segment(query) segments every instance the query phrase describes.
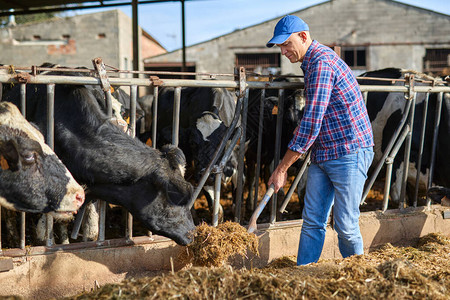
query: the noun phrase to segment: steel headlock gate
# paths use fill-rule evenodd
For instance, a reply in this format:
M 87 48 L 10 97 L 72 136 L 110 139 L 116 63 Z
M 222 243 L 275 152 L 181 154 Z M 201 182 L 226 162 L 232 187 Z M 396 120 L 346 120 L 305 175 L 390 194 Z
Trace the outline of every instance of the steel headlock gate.
M 89 85 L 99 85 L 105 93 L 107 116 L 112 117 L 111 93 L 110 86 L 130 87 L 130 119 L 131 135 L 134 136 L 136 131 L 136 105 L 139 87 L 153 88 L 153 120 L 157 120 L 158 93 L 161 87 L 175 87 L 172 127 L 172 144 L 179 145 L 180 103 L 182 87 L 197 87 L 224 88 L 235 91 L 237 95 L 236 106 L 232 123 L 214 153 L 214 158 L 208 165 L 196 186 L 190 205 L 192 206 L 210 174 L 215 174 L 214 197 L 214 206 L 212 220 L 214 226 L 218 225 L 218 210 L 220 201 L 222 172 L 225 164 L 228 160 L 235 145 L 246 140 L 246 133 L 249 89 L 261 90 L 259 102 L 257 158 L 256 159 L 256 178 L 259 178 L 261 165 L 263 108 L 267 88 L 278 90 L 278 105 L 276 134 L 274 138 L 275 167 L 280 159 L 282 126 L 285 89 L 303 89 L 303 82 L 273 82 L 273 75 L 263 81 L 247 81 L 245 68 L 241 68 L 232 74 L 193 73 L 183 72 L 154 72 L 122 71 L 106 66 L 99 57 L 93 60 L 94 69 L 85 69 L 57 68 L 58 72 L 84 72 L 87 76 L 48 75 L 54 68 L 0 66 L 0 84 L 19 84 L 21 93 L 21 112 L 25 116 L 26 84 L 45 84 L 47 88 L 47 129 L 46 142 L 53 150 L 54 144 L 54 107 L 55 85 L 60 84 Z M 428 180 L 428 188 L 432 184 L 436 147 L 442 102 L 444 92 L 450 92 L 449 85 L 435 85 L 434 81 L 427 85 L 416 85 L 414 75 L 410 75 L 404 81 L 404 85 L 362 85 L 361 90 L 366 101 L 369 93 L 382 91 L 404 93 L 406 101 L 402 118 L 381 159 L 368 179 L 361 203 L 364 204 L 367 196 L 383 166 L 386 165 L 386 176 L 384 193 L 383 212 L 388 208 L 392 163 L 401 146 L 405 144 L 405 161 L 409 161 L 412 126 L 422 126 L 420 143 L 419 166 L 422 160 L 422 150 L 424 141 L 426 120 L 421 124 L 413 124 L 415 101 L 418 93 L 426 93 L 426 104 L 431 93 L 438 93 L 438 98 L 433 137 L 433 150 L 431 156 L 432 165 Z M 82 242 L 69 245 L 52 245 L 53 221 L 49 214 L 47 218 L 47 248 L 35 247 L 25 250 L 25 213 L 21 213 L 20 249 L 9 249 L 2 252 L 6 256 L 19 256 L 31 252 L 36 254 L 53 252 L 62 249 L 66 250 L 83 248 L 127 245 L 138 242 L 139 237 L 133 237 L 133 219 L 129 212 L 124 238 L 120 240 L 105 240 L 105 221 L 106 201 L 100 201 L 99 240 L 91 243 Z M 245 147 L 240 147 L 238 162 L 238 177 L 235 204 L 235 221 L 242 223 L 241 210 L 244 191 L 244 163 Z M 284 211 L 297 185 L 309 165 L 309 153 L 305 158 L 301 168 L 279 209 L 280 213 Z M 270 223 L 275 224 L 278 205 L 276 194 L 271 197 L 272 203 L 270 207 Z M 83 219 L 84 211 L 79 211 L 71 235 L 72 239 L 76 239 Z M 197 79 L 161 79 L 157 75 L 195 75 Z M 405 197 L 408 164 L 405 164 L 404 177 L 402 181 L 402 196 L 403 202 Z M 155 148 L 157 134 L 156 121 L 152 123 L 151 137 Z M 419 179 L 417 177 L 414 204 L 417 205 Z M 140 78 L 120 77 L 130 73 L 139 74 Z M 255 185 L 255 200 L 258 194 L 258 185 Z M 404 207 L 405 203 L 401 202 L 399 207 Z

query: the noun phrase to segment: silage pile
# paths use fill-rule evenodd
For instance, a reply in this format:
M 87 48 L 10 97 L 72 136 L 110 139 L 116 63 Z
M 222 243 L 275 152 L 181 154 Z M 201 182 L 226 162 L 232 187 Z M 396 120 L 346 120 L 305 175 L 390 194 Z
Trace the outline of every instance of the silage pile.
M 224 265 L 228 263 L 230 259 L 238 255 L 246 257 L 249 250 L 258 256 L 258 238 L 253 234 L 248 233 L 246 229 L 239 224 L 234 222 L 227 221 L 215 227 L 210 226 L 204 223 L 196 227 L 194 235 L 194 242 L 187 246 L 187 252 L 180 256 L 182 260 L 191 262 L 195 266 L 216 267 Z
M 235 299 L 384 299 L 450 299 L 450 238 L 439 234 L 431 234 L 422 238 L 417 247 L 395 247 L 388 244 L 378 250 L 366 255 L 334 260 L 325 260 L 307 266 L 297 267 L 293 258 L 285 257 L 276 260 L 263 269 L 237 270 L 230 266 L 212 267 L 195 267 L 156 277 L 126 280 L 119 284 L 108 285 L 88 294 L 82 294 L 68 299 Z

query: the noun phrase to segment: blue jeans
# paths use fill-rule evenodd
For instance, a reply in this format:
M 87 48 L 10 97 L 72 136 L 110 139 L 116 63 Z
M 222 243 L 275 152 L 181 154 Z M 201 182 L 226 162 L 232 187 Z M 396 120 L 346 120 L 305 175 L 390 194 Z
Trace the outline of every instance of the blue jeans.
M 359 220 L 360 212 L 359 207 L 368 170 L 373 160 L 373 147 L 359 149 L 356 153 L 349 154 L 337 159 L 323 162 L 316 164 L 312 163 L 308 170 L 306 192 L 304 201 L 305 203 L 302 215 L 303 221 L 298 252 L 297 265 L 303 265 L 318 261 L 322 251 L 325 237 L 327 221 L 334 202 L 334 219 L 335 229 L 338 235 L 339 248 L 343 258 L 357 254 L 363 254 L 363 242 L 359 226 Z

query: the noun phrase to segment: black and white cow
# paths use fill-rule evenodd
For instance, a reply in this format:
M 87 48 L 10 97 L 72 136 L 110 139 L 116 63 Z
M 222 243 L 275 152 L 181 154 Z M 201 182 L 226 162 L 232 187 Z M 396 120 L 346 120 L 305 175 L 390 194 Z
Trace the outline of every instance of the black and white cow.
M 183 177 L 183 153 L 177 148 L 168 146 L 159 150 L 153 149 L 129 136 L 111 122 L 101 108 L 93 90 L 84 86 L 55 85 L 55 151 L 76 179 L 88 187 L 87 199 L 102 199 L 110 203 L 120 205 L 128 209 L 133 216 L 154 233 L 169 237 L 179 244 L 186 245 L 192 241 L 191 231 L 195 228 L 189 208 L 187 204 L 192 194 L 192 187 Z M 35 123 L 41 128 L 46 128 L 46 88 L 42 85 L 27 84 L 27 118 Z M 20 90 L 16 87 L 4 95 L 4 101 L 18 102 Z
M 1 102 L 0 107 L 0 158 L 1 162 L 0 179 L 0 205 L 11 210 L 36 213 L 50 213 L 59 219 L 71 217 L 73 212 L 77 211 L 84 201 L 85 195 L 83 188 L 75 181 L 71 174 L 45 142 L 42 134 L 23 117 L 16 106 L 7 102 Z
M 399 123 L 405 106 L 405 93 L 391 92 L 368 92 L 367 108 L 374 132 L 375 154 L 373 166 L 381 159 L 384 151 Z M 425 190 L 427 178 L 429 174 L 437 97 L 437 93 L 430 93 L 427 115 L 425 139 L 422 162 L 420 168 L 417 166 L 419 153 L 419 146 L 425 101 L 425 93 L 418 93 L 416 99 L 411 151 L 408 178 L 408 185 L 415 186 L 418 169 L 421 174 L 420 190 Z M 450 185 L 450 136 L 450 93 L 444 93 L 436 154 L 435 170 L 433 178 L 434 184 L 448 186 Z M 400 79 L 405 78 L 405 73 L 414 74 L 416 79 L 429 80 L 435 79 L 426 75 L 396 68 L 388 68 L 363 73 L 360 77 L 367 77 Z M 394 161 L 392 178 L 391 199 L 394 203 L 398 203 L 400 199 L 401 183 L 403 168 L 403 146 Z M 382 81 L 367 79 L 358 79 L 360 85 L 403 85 L 403 82 L 395 81 Z M 415 81 L 415 85 L 430 85 L 419 81 Z
M 231 123 L 234 117 L 236 102 L 235 96 L 230 92 L 224 88 L 188 87 L 181 89 L 180 108 L 179 137 L 179 146 L 185 154 L 188 164 L 187 171 L 187 178 L 190 178 L 193 182 L 198 183 L 204 171 L 213 158 L 214 154 Z M 159 93 L 158 97 L 157 136 L 157 146 L 172 143 L 173 112 L 174 96 L 174 88 L 162 88 Z M 225 184 L 232 180 L 236 181 L 237 171 L 237 147 L 233 152 L 223 171 L 224 176 L 222 177 Z M 212 207 L 212 190 L 213 180 L 210 176 L 204 187 L 205 195 L 208 200 L 210 208 Z M 144 107 L 149 107 L 148 103 Z M 152 111 L 148 108 L 147 112 Z M 149 135 L 145 135 L 145 140 L 148 136 Z
M 44 141 L 43 135 L 23 117 L 16 106 L 8 102 L 1 102 L 0 107 L 0 160 L 1 164 L 0 175 L 0 205 L 6 208 L 2 210 L 2 217 L 5 223 L 5 245 L 9 247 L 19 247 L 20 239 L 18 220 L 20 220 L 17 211 L 32 213 L 49 213 L 61 224 L 71 220 L 73 215 L 84 202 L 85 196 L 83 188 L 75 181 L 70 173 L 56 155 Z M 45 236 L 45 227 L 30 225 Z

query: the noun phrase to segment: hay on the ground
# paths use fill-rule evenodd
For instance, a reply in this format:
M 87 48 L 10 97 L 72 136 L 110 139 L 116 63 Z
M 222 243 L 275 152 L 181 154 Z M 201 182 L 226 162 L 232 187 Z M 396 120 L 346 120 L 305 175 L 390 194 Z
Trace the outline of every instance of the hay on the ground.
M 345 259 L 323 260 L 318 263 L 299 267 L 295 266 L 295 258 L 283 257 L 274 261 L 265 268 L 248 270 L 244 269 L 236 270 L 229 266 L 223 266 L 216 268 L 196 267 L 161 276 L 126 280 L 119 284 L 107 285 L 94 292 L 77 295 L 69 299 L 206 299 L 358 299 L 450 299 L 450 238 L 442 235 L 434 234 L 423 237 L 419 242 L 419 248 L 407 247 L 395 247 L 389 244 L 366 255 L 353 256 Z M 205 242 L 206 237 L 202 235 Z
M 227 221 L 218 225 L 216 228 L 203 223 L 197 227 L 194 236 L 194 242 L 187 246 L 187 256 L 183 257 L 183 259 L 187 259 L 192 262 L 194 266 L 205 266 L 210 267 L 217 266 L 221 266 L 227 263 L 229 258 L 237 255 L 246 256 L 249 250 L 258 256 L 258 238 L 253 234 L 248 233 L 246 229 L 239 224 L 234 222 Z

